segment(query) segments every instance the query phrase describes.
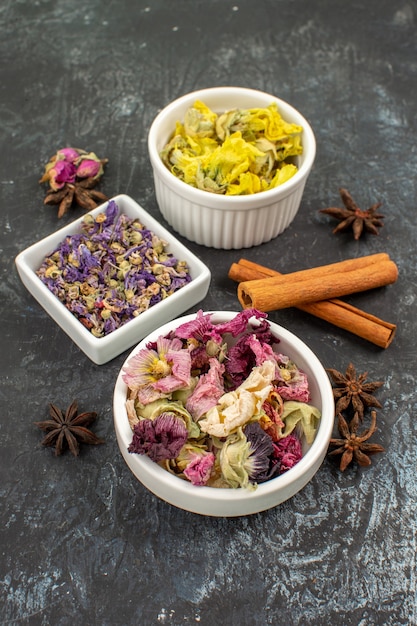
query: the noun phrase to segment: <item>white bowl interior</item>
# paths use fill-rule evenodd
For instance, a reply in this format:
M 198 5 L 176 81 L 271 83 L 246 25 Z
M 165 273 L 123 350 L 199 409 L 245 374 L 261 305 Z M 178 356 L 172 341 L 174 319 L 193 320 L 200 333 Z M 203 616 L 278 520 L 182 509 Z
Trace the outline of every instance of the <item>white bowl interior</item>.
M 296 109 L 286 102 L 270 94 L 251 89 L 232 87 L 219 87 L 199 90 L 182 96 L 168 105 L 158 114 L 150 128 L 148 140 L 148 146 L 151 163 L 167 185 L 176 192 L 192 198 L 197 202 L 215 208 L 226 208 L 232 210 L 251 209 L 254 205 L 267 204 L 272 201 L 269 197 L 286 197 L 305 175 L 309 173 L 315 159 L 316 145 L 314 134 L 310 125 L 304 117 Z M 177 121 L 183 121 L 185 112 L 197 100 L 201 100 L 215 112 L 220 113 L 235 108 L 246 108 L 267 106 L 275 101 L 282 116 L 286 121 L 303 126 L 302 139 L 304 153 L 295 159 L 299 170 L 289 181 L 274 189 L 247 196 L 226 196 L 209 193 L 192 187 L 174 176 L 166 167 L 159 156 L 161 151 L 171 137 Z
M 53 251 L 67 235 L 80 232 L 83 216 L 21 252 L 16 258 L 16 266 L 22 282 L 44 309 L 91 360 L 99 365 L 107 362 L 129 348 L 154 329 L 190 308 L 203 299 L 207 293 L 211 277 L 209 269 L 165 228 L 129 196 L 121 194 L 113 198 L 120 212 L 139 219 L 148 228 L 169 244 L 167 249 L 179 259 L 187 262 L 192 280 L 176 292 L 103 338 L 94 337 L 83 325 L 46 286 L 35 273 L 45 257 Z M 94 216 L 106 210 L 107 202 L 90 212 Z
M 122 369 L 116 381 L 113 404 L 115 429 L 120 450 L 129 468 L 140 482 L 158 497 L 175 506 L 196 513 L 213 516 L 230 517 L 252 514 L 271 508 L 292 497 L 308 483 L 320 467 L 326 454 L 334 423 L 334 403 L 331 385 L 323 366 L 313 352 L 297 337 L 282 327 L 270 322 L 272 332 L 280 339 L 278 351 L 287 355 L 308 375 L 313 405 L 321 410 L 322 416 L 316 437 L 310 448 L 305 447 L 305 455 L 292 469 L 277 477 L 259 485 L 255 491 L 249 491 L 245 489 L 222 489 L 207 487 L 198 487 L 171 474 L 145 456 L 127 452 L 132 439 L 132 433 L 128 420 L 125 406 L 127 391 L 127 387 L 122 378 Z M 187 321 L 194 319 L 195 313 L 170 322 L 152 333 L 134 348 L 124 364 L 149 341 L 153 341 Z M 235 316 L 237 312 L 214 312 L 212 319 L 218 323 L 228 321 Z

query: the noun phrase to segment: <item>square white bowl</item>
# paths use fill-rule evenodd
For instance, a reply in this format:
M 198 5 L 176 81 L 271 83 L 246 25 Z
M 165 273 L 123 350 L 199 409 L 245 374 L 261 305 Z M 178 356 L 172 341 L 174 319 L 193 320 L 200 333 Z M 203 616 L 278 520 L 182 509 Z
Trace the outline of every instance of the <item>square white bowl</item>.
M 207 293 L 211 278 L 210 270 L 164 227 L 129 196 L 122 194 L 113 197 L 119 212 L 138 219 L 152 232 L 168 243 L 167 251 L 179 259 L 187 263 L 192 280 L 167 298 L 149 308 L 134 319 L 102 338 L 95 337 L 65 306 L 48 288 L 36 274 L 46 256 L 52 253 L 67 236 L 81 232 L 81 226 L 84 216 L 78 219 L 29 247 L 17 255 L 15 261 L 19 275 L 23 283 L 32 295 L 61 328 L 92 361 L 99 365 L 106 363 L 137 343 L 155 329 L 176 317 L 204 299 Z M 107 202 L 88 213 L 94 216 L 106 210 Z

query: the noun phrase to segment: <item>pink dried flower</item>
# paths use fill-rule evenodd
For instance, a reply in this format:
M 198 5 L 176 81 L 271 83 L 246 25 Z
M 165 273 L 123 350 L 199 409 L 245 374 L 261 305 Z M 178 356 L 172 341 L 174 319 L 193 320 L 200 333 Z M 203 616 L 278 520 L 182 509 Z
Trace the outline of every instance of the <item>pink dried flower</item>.
M 226 365 L 226 371 L 232 382 L 232 387 L 235 388 L 241 384 L 246 379 L 253 367 L 258 366 L 267 360 L 276 362 L 276 356 L 271 346 L 263 341 L 254 332 L 242 336 L 237 343 L 228 350 L 228 357 Z
M 200 377 L 196 386 L 186 402 L 186 408 L 197 422 L 209 409 L 213 407 L 224 393 L 224 385 L 223 381 L 224 367 L 217 359 L 212 358 L 209 361 L 210 368 L 208 372 Z
M 247 329 L 249 320 L 253 317 L 259 320 L 266 320 L 267 314 L 256 309 L 245 309 L 237 314 L 233 319 L 225 323 L 216 325 L 216 332 L 221 335 L 229 333 L 234 337 L 236 337 L 240 334 L 244 333 Z M 257 327 L 254 327 L 253 331 L 257 332 Z
M 156 344 L 156 349 L 143 349 L 131 358 L 123 371 L 123 379 L 130 389 L 137 392 L 137 397 L 142 404 L 147 404 L 176 390 L 189 388 L 191 381 L 191 358 L 188 350 L 183 349 L 181 340 L 175 338 L 171 340 L 164 337 L 159 337 Z
M 291 378 L 282 385 L 278 384 L 275 388 L 277 392 L 281 395 L 282 399 L 286 401 L 293 400 L 306 403 L 309 403 L 311 398 L 309 389 L 309 385 L 307 375 L 303 372 L 297 369 L 293 369 Z
M 93 178 L 99 173 L 101 166 L 100 160 L 86 159 L 82 159 L 80 164 L 77 169 L 76 173 L 78 178 L 89 178 L 89 177 Z
M 107 163 L 107 159 L 102 160 L 93 152 L 88 153 L 83 150 L 68 147 L 59 150 L 52 156 L 46 165 L 44 173 L 39 182 L 41 183 L 48 182 L 52 191 L 57 191 L 63 188 L 67 184 L 74 184 L 78 179 L 93 178 L 98 179 L 103 173 L 103 164 Z
M 62 158 L 67 161 L 74 163 L 79 157 L 79 153 L 76 149 L 72 148 L 68 147 L 70 148 L 65 148 L 58 150 L 57 155 L 58 158 Z
M 185 323 L 179 326 L 176 330 L 176 336 L 185 339 L 193 338 L 205 343 L 211 339 L 219 344 L 224 342 L 223 335 L 228 333 L 235 337 L 246 330 L 248 320 L 252 317 L 259 319 L 267 318 L 267 314 L 253 309 L 246 309 L 237 314 L 232 320 L 221 324 L 216 324 L 211 321 L 211 314 L 204 314 L 203 311 L 199 310 L 194 320 Z
M 75 165 L 69 162 L 62 160 L 56 162 L 53 167 L 48 170 L 48 178 L 50 186 L 53 190 L 57 190 L 62 188 L 66 183 L 72 183 L 75 181 L 76 173 L 76 169 Z
M 290 469 L 299 462 L 302 457 L 302 446 L 299 437 L 294 432 L 274 443 L 273 442 L 274 452 L 274 458 L 279 461 L 280 469 L 280 474 Z
M 184 474 L 193 485 L 200 486 L 204 486 L 208 481 L 211 475 L 211 473 L 215 460 L 215 455 L 211 452 L 210 452 L 200 454 L 196 453 L 190 453 L 191 461 L 184 470 Z

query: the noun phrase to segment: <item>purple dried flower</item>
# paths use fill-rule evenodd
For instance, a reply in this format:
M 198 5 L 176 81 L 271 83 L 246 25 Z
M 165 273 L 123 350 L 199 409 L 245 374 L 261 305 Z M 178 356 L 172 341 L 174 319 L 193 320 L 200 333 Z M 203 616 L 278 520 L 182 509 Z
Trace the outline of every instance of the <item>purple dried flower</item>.
M 259 341 L 258 334 L 254 333 L 244 335 L 239 339 L 237 343 L 228 350 L 228 358 L 226 364 L 226 372 L 231 382 L 231 388 L 233 389 L 239 386 L 249 375 L 253 367 L 260 365 L 267 360 L 276 361 L 276 356 L 270 344 Z M 275 343 L 278 340 L 274 339 Z
M 184 421 L 170 413 L 163 413 L 153 420 L 149 419 L 140 420 L 134 427 L 133 438 L 128 450 L 131 453 L 145 454 L 153 461 L 158 462 L 167 459 L 173 459 L 177 457 L 181 449 L 187 440 L 188 432 Z
M 113 200 L 109 200 L 106 210 L 106 218 L 104 222 L 102 224 L 104 227 L 109 225 L 113 225 L 116 219 L 118 211 L 117 203 Z M 116 235 L 116 239 L 120 238 L 119 233 Z
M 244 434 L 249 444 L 249 455 L 245 462 L 245 467 L 248 473 L 251 482 L 260 483 L 267 481 L 279 473 L 279 465 L 273 463 L 274 447 L 272 440 L 261 427 L 258 422 L 252 422 L 247 425 L 244 430 Z
M 123 214 L 119 215 L 116 202 L 110 200 L 105 211 L 94 217 L 88 214 L 82 224 L 82 232 L 66 237 L 54 252 L 46 258 L 37 272 L 38 276 L 69 310 L 75 313 L 80 321 L 97 337 L 102 337 L 115 330 L 187 284 L 192 279 L 185 263 L 166 251 L 166 244 L 136 220 Z M 166 261 L 169 265 L 165 283 L 160 283 L 159 275 L 152 272 L 155 266 L 163 267 Z M 86 314 L 92 307 L 96 308 L 95 317 L 90 320 Z M 61 157 L 57 164 L 72 165 Z M 109 306 L 96 307 L 96 303 L 109 303 Z M 74 307 L 74 299 L 78 300 L 79 306 Z M 111 320 L 108 314 L 111 309 Z
M 224 334 L 229 333 L 235 337 L 246 329 L 248 321 L 252 316 L 258 319 L 262 319 L 266 317 L 265 313 L 252 309 L 246 309 L 237 314 L 233 319 L 228 322 L 221 324 L 213 324 L 211 321 L 211 314 L 205 314 L 200 310 L 198 311 L 195 319 L 179 326 L 176 331 L 176 335 L 181 338 L 186 339 L 194 338 L 205 343 L 210 339 L 218 343 L 222 343 Z

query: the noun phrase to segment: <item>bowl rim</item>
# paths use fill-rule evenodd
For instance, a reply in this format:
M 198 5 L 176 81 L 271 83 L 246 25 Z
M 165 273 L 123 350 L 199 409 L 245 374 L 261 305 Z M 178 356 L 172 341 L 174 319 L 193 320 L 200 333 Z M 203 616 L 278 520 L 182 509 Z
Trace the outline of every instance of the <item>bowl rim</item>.
M 294 107 L 286 101 L 266 92 L 244 87 L 221 86 L 200 89 L 190 92 L 172 101 L 158 112 L 151 125 L 148 134 L 148 150 L 151 163 L 154 170 L 164 182 L 174 191 L 182 196 L 186 195 L 189 199 L 203 206 L 209 204 L 211 208 L 223 209 L 227 206 L 227 210 L 241 210 L 253 208 L 254 198 L 264 206 L 274 203 L 277 199 L 286 197 L 307 178 L 313 165 L 316 154 L 316 142 L 313 130 L 306 118 Z M 288 181 L 273 189 L 243 196 L 228 196 L 220 194 L 213 194 L 203 190 L 195 188 L 181 180 L 171 173 L 161 160 L 157 146 L 159 128 L 164 119 L 176 110 L 186 106 L 198 99 L 204 101 L 205 96 L 224 96 L 228 94 L 237 96 L 240 92 L 241 96 L 248 95 L 277 103 L 279 109 L 283 111 L 283 118 L 288 114 L 297 118 L 297 123 L 303 127 L 303 145 L 308 145 L 308 150 L 303 154 L 304 158 L 296 173 Z
M 180 241 L 174 234 L 169 231 L 141 205 L 127 194 L 117 194 L 96 207 L 28 246 L 16 255 L 15 264 L 19 275 L 24 285 L 47 313 L 86 354 L 98 365 L 108 361 L 107 354 L 114 354 L 113 346 L 120 343 L 124 351 L 126 342 L 131 346 L 136 340 L 130 341 L 129 336 L 143 326 L 147 327 L 155 313 L 161 311 L 160 303 L 163 311 L 181 302 L 185 296 L 208 287 L 211 279 L 211 272 L 201 259 Z M 182 254 L 190 265 L 191 281 L 159 303 L 145 311 L 138 316 L 103 337 L 95 337 L 65 306 L 48 288 L 38 276 L 34 267 L 37 257 L 43 258 L 54 250 L 68 235 L 80 232 L 82 223 L 87 215 L 95 216 L 104 211 L 112 200 L 117 204 L 119 214 L 125 213 L 133 217 L 141 219 L 146 227 L 167 242 L 169 252 L 173 252 L 174 247 L 177 258 Z
M 135 455 L 127 452 L 127 433 L 131 433 L 124 404 L 128 388 L 122 377 L 123 369 L 132 356 L 149 342 L 179 325 L 195 318 L 196 312 L 172 320 L 151 333 L 135 346 L 122 365 L 115 384 L 113 402 L 114 423 L 120 449 L 125 460 L 134 475 L 141 481 L 132 466 L 146 474 L 152 474 L 156 480 L 160 478 L 166 487 L 170 487 L 179 495 L 201 499 L 207 502 L 230 502 L 232 507 L 237 502 L 263 500 L 278 491 L 284 490 L 294 483 L 301 482 L 307 471 L 318 463 L 330 439 L 334 423 L 334 404 L 332 388 L 325 370 L 317 356 L 301 339 L 288 330 L 276 323 L 268 320 L 272 331 L 280 338 L 294 346 L 296 351 L 302 351 L 307 361 L 311 363 L 320 396 L 326 405 L 321 407 L 321 418 L 318 431 L 314 441 L 301 460 L 292 468 L 279 476 L 258 485 L 256 490 L 219 488 L 204 486 L 196 486 L 170 473 L 144 455 Z M 232 319 L 238 312 L 234 311 L 208 311 L 204 313 L 212 315 L 214 320 L 225 321 Z M 250 321 L 256 321 L 252 317 Z

